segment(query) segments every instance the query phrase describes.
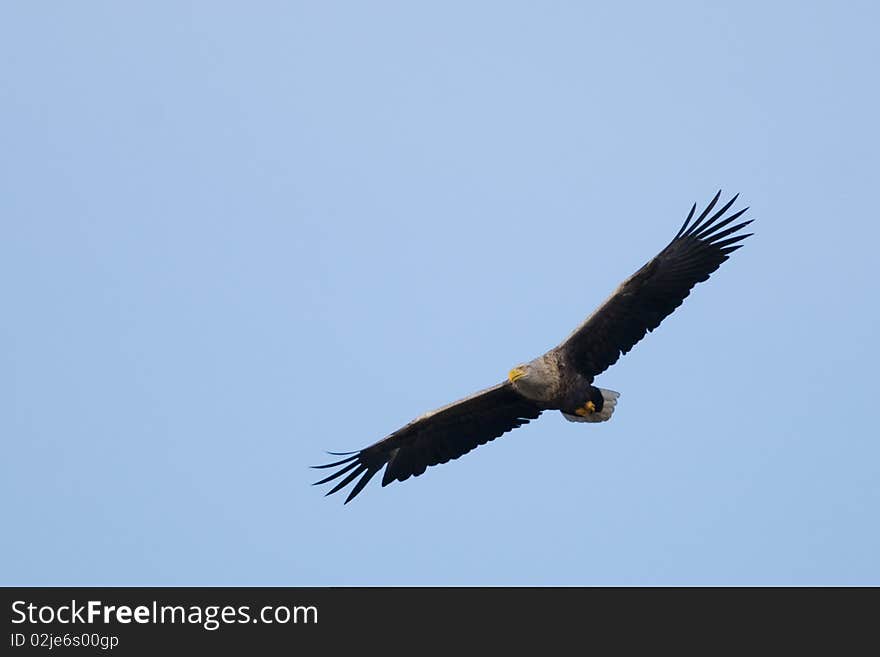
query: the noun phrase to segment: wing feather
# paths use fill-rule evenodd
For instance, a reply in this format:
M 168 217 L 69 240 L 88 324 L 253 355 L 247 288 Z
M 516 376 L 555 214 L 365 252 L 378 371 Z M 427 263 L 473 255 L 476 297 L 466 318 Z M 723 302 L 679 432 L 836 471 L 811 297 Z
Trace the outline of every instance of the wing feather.
M 696 203 L 692 208 L 680 230 L 673 239 L 659 254 L 620 285 L 609 298 L 558 347 L 582 374 L 592 378 L 606 370 L 679 306 L 697 283 L 704 281 L 742 244 L 736 244 L 752 234 L 735 234 L 749 224 L 751 220 L 727 227 L 746 212 L 746 208 L 724 218 L 724 214 L 732 207 L 738 196 L 734 197 L 710 216 L 721 195 L 720 190 L 693 223 Z
M 347 473 L 346 477 L 332 488 L 326 495 L 339 491 L 361 476 L 345 500 L 346 504 L 359 493 L 379 470 L 385 467 L 382 485 L 420 475 L 430 466 L 448 462 L 538 417 L 542 409 L 513 390 L 511 384 L 504 382 L 424 415 L 383 439 L 337 462 L 312 467 L 321 468 L 342 466 L 339 470 L 314 484 L 327 483 Z

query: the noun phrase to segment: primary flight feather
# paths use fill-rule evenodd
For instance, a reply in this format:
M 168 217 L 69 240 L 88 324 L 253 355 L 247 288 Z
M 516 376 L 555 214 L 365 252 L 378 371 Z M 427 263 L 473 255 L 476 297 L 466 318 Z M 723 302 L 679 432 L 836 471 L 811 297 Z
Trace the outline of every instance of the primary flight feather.
M 353 499 L 384 466 L 382 485 L 420 475 L 430 466 L 450 461 L 491 440 L 538 417 L 545 410 L 558 410 L 572 422 L 601 422 L 610 419 L 620 393 L 592 386 L 594 378 L 606 370 L 679 306 L 697 283 L 705 281 L 751 233 L 739 232 L 752 221 L 736 222 L 748 208 L 727 215 L 737 196 L 713 213 L 721 194 L 720 190 L 695 220 L 695 203 L 680 230 L 662 251 L 623 283 L 562 343 L 536 359 L 511 369 L 506 381 L 417 418 L 380 441 L 353 453 L 331 453 L 344 458 L 316 468 L 338 468 L 329 476 L 315 483 L 320 485 L 341 478 L 327 494 L 334 493 L 355 482 L 345 501 Z

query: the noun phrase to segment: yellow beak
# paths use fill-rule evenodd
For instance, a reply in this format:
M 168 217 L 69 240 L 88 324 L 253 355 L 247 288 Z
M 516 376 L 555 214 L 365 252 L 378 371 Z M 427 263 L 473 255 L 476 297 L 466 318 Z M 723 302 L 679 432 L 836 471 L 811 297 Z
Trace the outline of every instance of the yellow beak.
M 526 375 L 523 368 L 519 367 L 516 367 L 509 371 L 508 380 L 512 383 Z

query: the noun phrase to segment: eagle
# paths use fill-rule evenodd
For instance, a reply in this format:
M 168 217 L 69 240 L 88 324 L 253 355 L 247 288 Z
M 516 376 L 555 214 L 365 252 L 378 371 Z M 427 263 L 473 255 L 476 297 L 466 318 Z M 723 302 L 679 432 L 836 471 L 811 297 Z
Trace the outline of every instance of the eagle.
M 738 198 L 738 194 L 713 213 L 721 195 L 720 190 L 694 221 L 696 203 L 691 208 L 681 228 L 663 250 L 624 282 L 560 344 L 539 357 L 511 369 L 505 381 L 421 416 L 381 440 L 356 452 L 328 452 L 346 458 L 312 468 L 338 468 L 313 485 L 325 484 L 342 477 L 326 495 L 334 493 L 355 482 L 344 503 L 350 502 L 384 466 L 382 486 L 423 474 L 429 466 L 445 463 L 539 417 L 544 411 L 559 410 L 568 421 L 592 423 L 610 420 L 620 393 L 594 386 L 594 380 L 679 307 L 695 285 L 706 280 L 752 233 L 739 233 L 751 220 L 735 223 L 749 208 L 727 214 Z

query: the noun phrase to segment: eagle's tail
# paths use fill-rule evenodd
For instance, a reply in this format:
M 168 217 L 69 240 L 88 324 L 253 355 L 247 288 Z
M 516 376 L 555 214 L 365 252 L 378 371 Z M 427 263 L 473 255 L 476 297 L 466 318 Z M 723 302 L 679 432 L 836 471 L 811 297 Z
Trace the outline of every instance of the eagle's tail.
M 563 416 L 569 421 L 576 422 L 588 422 L 593 423 L 606 421 L 610 419 L 614 411 L 620 393 L 610 390 L 598 388 L 603 398 L 603 406 L 601 411 L 595 412 L 588 415 L 572 415 L 562 412 Z

